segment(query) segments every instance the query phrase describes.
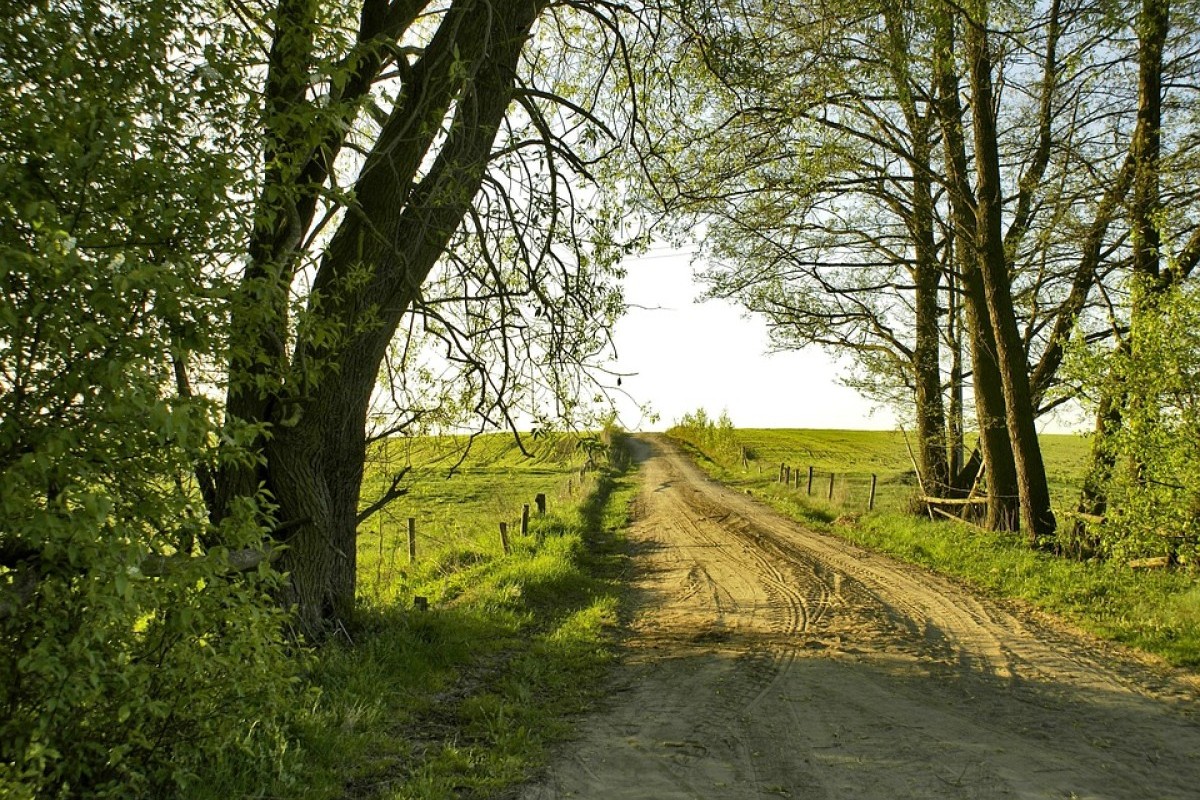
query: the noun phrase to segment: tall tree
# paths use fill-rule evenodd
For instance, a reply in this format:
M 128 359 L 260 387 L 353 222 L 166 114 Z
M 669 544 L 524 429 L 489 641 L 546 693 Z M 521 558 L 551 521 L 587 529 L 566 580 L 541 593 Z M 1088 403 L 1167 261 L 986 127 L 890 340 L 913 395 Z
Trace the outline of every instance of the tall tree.
M 544 329 L 551 367 L 592 356 L 598 333 L 617 311 L 605 231 L 569 211 L 578 188 L 564 188 L 563 177 L 587 178 L 582 128 L 606 129 L 583 103 L 557 102 L 554 83 L 571 57 L 565 48 L 556 61 L 545 52 L 554 37 L 591 35 L 611 49 L 620 30 L 604 4 L 553 5 L 545 0 L 459 0 L 433 8 L 411 0 L 364 0 L 350 39 L 331 34 L 325 8 L 312 0 L 281 0 L 270 12 L 270 43 L 261 120 L 264 143 L 248 261 L 232 306 L 232 339 L 226 408 L 231 425 L 252 432 L 253 459 L 223 459 L 210 494 L 213 521 L 219 521 L 245 500 L 265 491 L 275 510 L 277 537 L 287 545 L 279 565 L 290 575 L 289 596 L 304 631 L 316 637 L 350 619 L 355 599 L 355 550 L 368 414 L 382 363 L 401 323 L 416 313 L 445 337 L 519 339 L 527 329 Z M 452 296 L 429 296 L 443 270 L 458 277 Z M 462 327 L 449 331 L 447 305 L 463 305 Z M 481 328 L 475 320 L 497 317 Z

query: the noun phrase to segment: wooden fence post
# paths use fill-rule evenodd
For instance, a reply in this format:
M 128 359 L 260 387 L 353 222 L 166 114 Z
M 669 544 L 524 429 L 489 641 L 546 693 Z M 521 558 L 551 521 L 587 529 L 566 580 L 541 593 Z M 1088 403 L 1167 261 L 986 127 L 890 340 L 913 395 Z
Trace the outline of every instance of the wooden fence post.
M 537 509 L 538 516 L 544 516 L 546 512 L 546 495 L 543 493 L 538 493 L 535 497 L 535 502 Z
M 407 537 L 409 564 L 414 563 L 416 559 L 416 539 L 415 518 L 410 516 L 407 520 Z
M 779 469 L 779 474 L 777 482 L 782 484 L 785 469 L 785 465 L 781 462 Z
M 868 508 L 869 511 L 873 510 L 876 498 L 877 478 L 877 474 L 872 474 L 871 479 L 871 484 Z
M 511 554 L 510 545 L 508 537 L 508 526 L 506 522 L 500 522 L 499 527 L 500 539 L 503 552 L 506 555 Z
M 834 492 L 835 473 L 831 472 L 830 477 L 828 493 L 828 499 L 832 500 Z
M 811 496 L 814 477 L 814 467 L 810 465 L 808 468 L 807 495 Z
M 527 536 L 528 534 L 530 511 L 530 504 L 523 504 L 521 522 L 521 536 Z

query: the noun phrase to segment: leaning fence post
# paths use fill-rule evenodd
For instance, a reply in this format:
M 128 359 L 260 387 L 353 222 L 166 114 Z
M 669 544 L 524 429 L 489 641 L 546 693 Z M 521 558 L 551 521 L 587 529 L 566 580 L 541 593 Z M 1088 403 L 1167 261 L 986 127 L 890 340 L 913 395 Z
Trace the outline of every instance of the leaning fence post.
M 528 535 L 530 511 L 530 504 L 523 504 L 522 510 L 521 525 L 520 531 L 522 536 Z
M 781 463 L 779 469 L 779 474 L 777 482 L 782 484 L 783 480 L 784 472 L 785 468 L 785 464 Z
M 416 541 L 415 518 L 410 516 L 407 520 L 407 536 L 409 563 L 414 563 L 416 559 Z
M 811 496 L 814 477 L 814 468 L 811 464 L 808 468 L 807 495 Z
M 508 536 L 508 526 L 506 522 L 500 522 L 499 525 L 500 540 L 503 552 L 507 556 L 511 551 Z
M 872 474 L 871 479 L 871 484 L 868 508 L 868 510 L 873 510 L 876 498 L 877 478 L 877 474 Z
M 834 492 L 835 473 L 831 472 L 830 477 L 828 493 L 828 499 L 832 500 Z

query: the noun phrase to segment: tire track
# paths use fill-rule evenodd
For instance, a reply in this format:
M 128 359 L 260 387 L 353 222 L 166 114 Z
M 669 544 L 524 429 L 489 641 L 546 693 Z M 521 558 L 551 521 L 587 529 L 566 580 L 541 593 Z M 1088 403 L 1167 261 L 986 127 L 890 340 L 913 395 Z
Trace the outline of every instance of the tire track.
M 639 607 L 605 711 L 581 721 L 579 739 L 563 750 L 540 780 L 521 789 L 521 798 L 758 798 L 769 796 L 875 799 L 945 797 L 1195 798 L 1200 795 L 1200 730 L 1193 679 L 1151 667 L 1054 624 L 977 596 L 951 581 L 801 528 L 743 495 L 709 481 L 664 439 L 649 436 L 638 443 L 644 484 L 630 533 L 639 570 L 633 586 Z

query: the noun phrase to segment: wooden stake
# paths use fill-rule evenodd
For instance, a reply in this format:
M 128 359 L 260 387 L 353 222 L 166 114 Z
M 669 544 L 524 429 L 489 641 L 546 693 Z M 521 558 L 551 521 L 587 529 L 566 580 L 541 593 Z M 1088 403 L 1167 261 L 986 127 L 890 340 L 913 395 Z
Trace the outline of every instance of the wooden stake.
M 868 510 L 873 510 L 876 498 L 877 478 L 877 474 L 872 474 L 871 479 L 871 486 L 869 499 Z
M 499 527 L 500 539 L 503 552 L 506 556 L 511 553 L 508 535 L 508 526 L 506 522 L 500 522 Z
M 520 531 L 522 536 L 527 536 L 528 534 L 530 511 L 530 504 L 523 504 L 521 522 L 521 527 Z
M 810 465 L 808 469 L 807 495 L 811 496 L 814 477 L 814 467 Z
M 834 492 L 835 473 L 831 472 L 830 477 L 828 493 L 828 499 L 832 500 Z

